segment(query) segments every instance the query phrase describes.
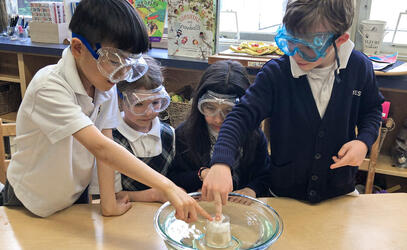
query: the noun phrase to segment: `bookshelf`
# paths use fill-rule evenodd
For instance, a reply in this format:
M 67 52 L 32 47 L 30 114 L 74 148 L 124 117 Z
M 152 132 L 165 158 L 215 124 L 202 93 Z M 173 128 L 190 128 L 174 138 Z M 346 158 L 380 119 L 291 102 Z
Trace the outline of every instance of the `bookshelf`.
M 399 168 L 392 166 L 392 161 L 391 156 L 383 154 L 380 154 L 377 161 L 375 169 L 375 173 L 383 174 L 388 175 L 407 178 L 407 169 L 405 168 Z M 367 158 L 359 168 L 359 170 L 366 171 L 368 170 L 369 161 Z
M 35 55 L 27 53 L 20 52 L 8 51 L 0 50 L 0 82 L 5 82 L 19 84 L 21 93 L 21 99 L 23 98 L 28 84 L 31 80 L 35 73 L 41 68 L 47 65 L 56 63 L 59 57 L 55 56 Z M 17 112 L 11 112 L 6 114 L 0 115 L 0 119 L 1 118 L 6 121 L 15 122 L 16 118 Z

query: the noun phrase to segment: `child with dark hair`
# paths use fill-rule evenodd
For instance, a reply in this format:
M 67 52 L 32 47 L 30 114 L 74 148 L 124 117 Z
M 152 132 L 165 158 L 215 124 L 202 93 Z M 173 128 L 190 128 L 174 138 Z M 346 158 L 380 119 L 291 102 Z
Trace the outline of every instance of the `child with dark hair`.
M 240 99 L 250 84 L 245 68 L 239 62 L 229 61 L 219 61 L 209 66 L 203 75 L 195 92 L 190 114 L 186 121 L 176 129 L 176 153 L 174 161 L 169 170 L 168 177 L 188 192 L 194 192 L 200 189 L 209 171 L 210 161 L 219 131 L 225 118 L 235 105 L 240 102 Z M 267 178 L 269 162 L 266 139 L 262 131 L 258 128 L 246 135 L 236 156 L 236 160 L 231 167 L 234 188 L 235 192 L 254 197 L 266 195 L 267 191 Z
M 172 203 L 177 210 L 176 217 L 188 221 L 197 219 L 197 211 L 209 219 L 211 218 L 191 197 L 169 180 L 149 167 L 112 140 L 112 130 L 117 124 L 118 111 L 116 83 L 122 81 L 134 82 L 146 73 L 148 66 L 140 53 L 148 50 L 148 38 L 145 25 L 132 6 L 125 0 L 82 0 L 76 9 L 69 26 L 72 31 L 72 40 L 70 46 L 63 51 L 62 58 L 57 64 L 48 66 L 38 71 L 28 87 L 17 116 L 17 151 L 13 156 L 7 174 L 8 180 L 2 193 L 2 204 L 7 205 L 22 205 L 38 216 L 45 217 L 70 206 L 76 202 L 84 202 L 87 197 L 87 187 L 90 182 L 95 159 L 97 163 L 101 196 L 102 214 L 107 215 L 119 215 L 127 211 L 131 206 L 126 196 L 116 200 L 113 187 L 114 179 L 114 169 L 161 191 Z
M 148 70 L 144 76 L 134 82 L 121 81 L 117 85 L 119 100 L 119 106 L 123 116 L 120 116 L 117 128 L 113 130 L 112 134 L 115 142 L 122 146 L 145 163 L 150 167 L 161 174 L 166 175 L 169 167 L 175 155 L 175 132 L 173 128 L 165 123 L 159 121 L 158 114 L 166 109 L 170 102 L 170 98 L 163 85 L 163 80 L 162 69 L 156 60 L 146 55 L 142 55 L 148 66 Z M 164 202 L 168 200 L 159 189 L 149 187 L 126 175 L 116 172 L 115 179 L 115 193 L 122 191 L 119 195 L 127 195 L 131 201 L 156 202 L 154 201 Z M 95 175 L 88 191 L 93 194 L 99 194 L 97 176 Z
M 271 167 L 270 189 L 274 195 L 290 197 L 315 203 L 337 196 L 355 192 L 355 176 L 369 149 L 377 137 L 381 118 L 381 105 L 383 98 L 379 92 L 371 62 L 365 55 L 353 49 L 354 45 L 350 40 L 347 31 L 352 24 L 354 9 L 353 0 L 293 0 L 287 6 L 282 26 L 278 31 L 275 39 L 278 46 L 285 54 L 281 58 L 267 62 L 257 75 L 255 82 L 248 90 L 224 122 L 215 147 L 210 170 L 206 177 L 202 188 L 203 198 L 209 200 L 216 200 L 218 209 L 227 202 L 227 193 L 233 189 L 231 171 L 247 134 L 257 128 L 263 119 L 270 117 Z M 357 125 L 358 134 L 354 133 Z

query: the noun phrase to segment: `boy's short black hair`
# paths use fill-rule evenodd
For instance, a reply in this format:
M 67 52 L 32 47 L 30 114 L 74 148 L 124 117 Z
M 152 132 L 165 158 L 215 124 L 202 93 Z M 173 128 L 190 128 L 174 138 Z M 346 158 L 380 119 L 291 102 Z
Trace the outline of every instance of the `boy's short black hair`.
M 129 91 L 138 89 L 143 88 L 147 90 L 155 89 L 156 88 L 163 84 L 163 79 L 162 68 L 157 60 L 147 55 L 143 55 L 143 57 L 146 62 L 148 66 L 148 70 L 143 77 L 134 82 L 132 82 L 122 81 L 117 84 L 117 89 L 121 92 Z
M 97 43 L 112 43 L 118 48 L 135 54 L 147 51 L 149 44 L 148 35 L 145 24 L 137 12 L 127 0 L 82 0 L 77 7 L 69 25 L 69 29 L 74 33 L 78 34 L 86 38 L 89 43 L 94 46 Z
M 319 24 L 324 25 L 328 30 L 333 32 L 338 35 L 342 35 L 344 33 L 351 27 L 354 16 L 354 4 L 353 0 L 290 0 L 287 5 L 286 12 L 283 19 L 283 23 L 288 31 L 293 33 L 295 35 L 303 35 L 308 33 Z

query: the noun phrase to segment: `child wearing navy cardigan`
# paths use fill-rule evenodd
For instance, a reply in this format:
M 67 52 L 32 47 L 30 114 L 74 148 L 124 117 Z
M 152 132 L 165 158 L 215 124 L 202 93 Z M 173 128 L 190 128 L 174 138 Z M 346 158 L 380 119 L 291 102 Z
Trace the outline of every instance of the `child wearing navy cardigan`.
M 280 58 L 266 63 L 257 76 L 254 84 L 249 88 L 222 125 L 212 158 L 210 170 L 206 177 L 202 187 L 203 199 L 216 201 L 218 210 L 227 200 L 227 193 L 233 190 L 232 179 L 230 173 L 241 145 L 248 133 L 257 128 L 263 119 L 270 117 L 271 166 L 270 191 L 277 196 L 284 196 L 315 203 L 337 196 L 355 192 L 355 174 L 377 136 L 381 118 L 381 105 L 383 98 L 379 92 L 371 62 L 363 53 L 354 50 L 347 31 L 352 24 L 354 9 L 352 0 L 327 0 L 321 1 L 297 0 L 290 2 L 287 6 L 283 22 L 275 38 L 277 45 L 286 54 Z M 354 133 L 357 125 L 358 134 Z

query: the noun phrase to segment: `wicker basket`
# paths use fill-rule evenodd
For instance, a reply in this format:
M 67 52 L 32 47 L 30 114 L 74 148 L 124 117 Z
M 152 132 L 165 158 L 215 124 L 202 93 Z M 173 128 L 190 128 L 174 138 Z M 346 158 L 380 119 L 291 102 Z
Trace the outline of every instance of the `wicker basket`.
M 170 125 L 175 128 L 182 122 L 184 121 L 189 114 L 191 108 L 191 104 L 189 103 L 173 102 L 172 101 L 166 110 L 166 114 L 168 117 Z M 165 121 L 165 118 L 161 118 L 164 119 Z

